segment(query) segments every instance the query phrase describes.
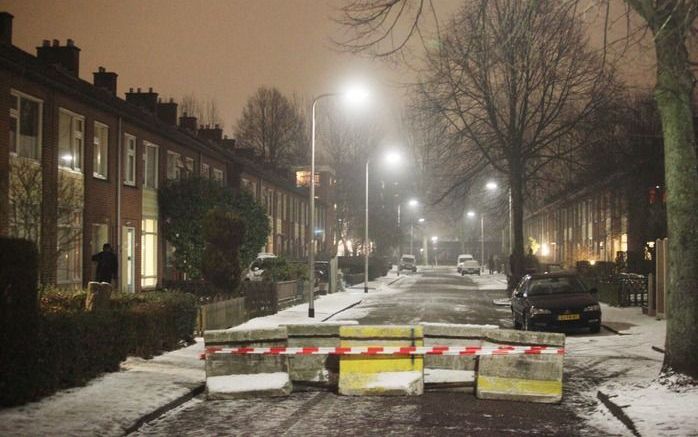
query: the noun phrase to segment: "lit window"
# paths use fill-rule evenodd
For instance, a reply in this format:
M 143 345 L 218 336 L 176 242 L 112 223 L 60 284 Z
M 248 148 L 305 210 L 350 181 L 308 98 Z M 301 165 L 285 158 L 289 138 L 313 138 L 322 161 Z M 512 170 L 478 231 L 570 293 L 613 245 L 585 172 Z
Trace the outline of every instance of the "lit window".
M 134 186 L 136 185 L 136 139 L 133 135 L 125 134 L 124 137 L 124 161 L 123 165 L 124 171 L 124 184 Z
M 158 187 L 158 146 L 144 141 L 144 146 L 145 150 L 144 155 L 144 188 L 157 189 Z
M 82 165 L 82 161 L 84 134 L 84 118 L 78 115 L 63 109 L 59 109 L 59 124 L 58 141 L 59 153 L 58 158 L 59 166 L 80 172 Z
M 93 161 L 93 176 L 102 179 L 106 179 L 108 175 L 108 126 L 95 121 L 94 126 Z
M 145 218 L 142 220 L 141 265 L 141 286 L 144 288 L 154 288 L 157 284 L 157 264 L 158 260 L 157 253 L 157 220 L 153 218 Z
M 23 157 L 36 160 L 39 160 L 41 156 L 40 150 L 41 138 L 41 112 L 42 102 L 13 90 L 11 94 L 9 143 L 11 152 Z

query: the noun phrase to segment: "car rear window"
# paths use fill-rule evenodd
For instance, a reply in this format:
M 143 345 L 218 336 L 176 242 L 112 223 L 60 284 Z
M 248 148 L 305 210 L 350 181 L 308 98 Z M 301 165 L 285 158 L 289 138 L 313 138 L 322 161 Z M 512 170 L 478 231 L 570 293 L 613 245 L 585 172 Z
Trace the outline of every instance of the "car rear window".
M 551 278 L 532 278 L 528 287 L 527 294 L 532 296 L 537 295 L 562 294 L 567 293 L 578 293 L 587 291 L 583 284 L 576 277 L 555 277 Z

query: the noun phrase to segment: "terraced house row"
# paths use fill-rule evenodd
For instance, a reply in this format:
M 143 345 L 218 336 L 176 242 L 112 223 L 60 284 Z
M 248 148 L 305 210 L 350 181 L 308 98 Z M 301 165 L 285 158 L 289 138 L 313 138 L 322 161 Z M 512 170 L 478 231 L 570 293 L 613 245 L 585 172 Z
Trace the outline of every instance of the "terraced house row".
M 71 287 L 83 287 L 93 276 L 92 256 L 108 241 L 115 247 L 120 263 L 119 288 L 131 292 L 157 287 L 163 279 L 179 276 L 171 267 L 172 249 L 161 236 L 164 225 L 158 215 L 157 189 L 167 181 L 193 175 L 210 178 L 237 190 L 246 189 L 266 208 L 271 230 L 266 247 L 259 250 L 299 258 L 307 256 L 309 229 L 307 170 L 270 170 L 255 161 L 248 151 L 235 149 L 235 140 L 226 138 L 218 126 L 199 126 L 196 118 L 183 114 L 178 117 L 178 104 L 170 100 L 163 102 L 152 88 L 131 90 L 122 99 L 117 94 L 117 74 L 100 67 L 91 83 L 80 78 L 80 50 L 74 42 L 44 41 L 32 55 L 12 45 L 12 15 L 0 11 L 0 115 L 0 155 L 0 235 L 22 237 L 36 241 L 40 252 L 40 275 L 42 283 Z M 317 177 L 316 222 L 313 227 L 318 251 L 331 251 L 333 244 L 332 171 L 326 168 Z

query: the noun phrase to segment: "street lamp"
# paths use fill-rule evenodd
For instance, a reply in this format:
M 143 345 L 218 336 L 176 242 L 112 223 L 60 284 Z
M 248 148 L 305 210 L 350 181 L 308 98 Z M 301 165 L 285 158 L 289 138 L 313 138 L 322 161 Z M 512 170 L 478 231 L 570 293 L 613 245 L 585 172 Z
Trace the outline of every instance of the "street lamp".
M 480 241 L 481 239 L 481 268 L 484 272 L 485 261 L 484 244 L 484 214 L 480 214 L 481 236 Z M 467 214 L 468 217 L 473 218 L 477 215 L 474 211 L 468 211 Z
M 344 96 L 349 102 L 356 103 L 364 101 L 368 96 L 368 91 L 355 87 L 349 89 L 343 93 L 329 93 L 321 94 L 312 100 L 311 131 L 311 165 L 309 202 L 310 218 L 309 229 L 313 231 L 315 224 L 315 160 L 316 138 L 316 107 L 319 100 L 327 97 Z M 309 298 L 308 317 L 313 319 L 315 314 L 314 307 L 314 264 L 315 232 L 308 232 L 309 246 L 309 275 L 310 289 Z
M 364 252 L 364 292 L 368 294 L 368 277 L 369 255 L 369 169 L 370 159 L 367 159 L 365 166 L 365 229 Z M 392 150 L 385 155 L 385 160 L 387 164 L 394 165 L 400 162 L 402 158 L 400 154 Z

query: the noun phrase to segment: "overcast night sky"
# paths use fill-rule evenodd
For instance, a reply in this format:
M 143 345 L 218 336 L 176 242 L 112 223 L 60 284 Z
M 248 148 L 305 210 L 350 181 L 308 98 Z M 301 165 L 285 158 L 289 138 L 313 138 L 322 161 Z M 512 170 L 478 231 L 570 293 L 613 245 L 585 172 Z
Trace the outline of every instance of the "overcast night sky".
M 14 44 L 33 55 L 43 39 L 59 39 L 64 46 L 66 38 L 71 38 L 81 50 L 80 77 L 91 82 L 93 73 L 99 65 L 119 74 L 118 91 L 120 96 L 130 88 L 152 88 L 163 97 L 179 99 L 184 95 L 192 93 L 201 98 L 215 98 L 223 114 L 225 131 L 229 134 L 247 99 L 260 86 L 275 86 L 288 96 L 295 92 L 306 98 L 320 93 L 336 91 L 350 81 L 369 80 L 377 102 L 393 102 L 400 91 L 390 85 L 401 78 L 397 71 L 391 71 L 384 63 L 336 51 L 331 44 L 330 35 L 338 36 L 341 29 L 331 19 L 338 1 L 308 0 L 277 1 L 267 0 L 208 0 L 204 1 L 140 0 L 105 1 L 101 0 L 0 0 L 0 9 L 14 14 Z

